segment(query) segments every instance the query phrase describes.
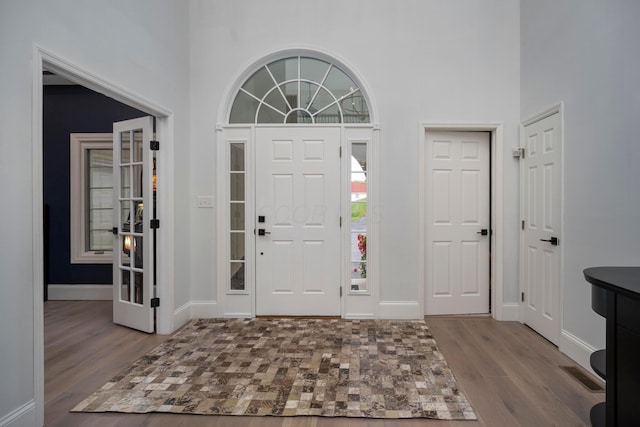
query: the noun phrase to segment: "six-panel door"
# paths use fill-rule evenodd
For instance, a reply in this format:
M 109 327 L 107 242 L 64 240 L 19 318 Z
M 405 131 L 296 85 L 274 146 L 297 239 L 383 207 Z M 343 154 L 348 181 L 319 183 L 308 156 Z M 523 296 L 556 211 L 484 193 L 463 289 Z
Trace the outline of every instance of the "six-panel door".
M 425 301 L 425 315 L 489 313 L 489 282 L 490 202 L 489 187 L 490 165 L 489 161 L 490 145 L 490 132 L 428 132 L 426 136 L 425 159 L 426 176 L 425 191 L 425 280 L 426 284 Z
M 294 128 L 256 128 L 256 305 L 258 315 L 340 315 L 340 310 L 340 156 L 340 128 Z M 258 222 L 258 217 L 264 217 L 264 222 Z
M 525 323 L 530 326 L 554 344 L 558 345 L 560 338 L 560 254 L 559 248 L 561 229 L 561 141 L 559 112 L 524 127 L 524 139 L 525 157 L 523 161 L 523 183 L 522 188 L 524 224 L 523 239 L 523 268 L 525 316 Z

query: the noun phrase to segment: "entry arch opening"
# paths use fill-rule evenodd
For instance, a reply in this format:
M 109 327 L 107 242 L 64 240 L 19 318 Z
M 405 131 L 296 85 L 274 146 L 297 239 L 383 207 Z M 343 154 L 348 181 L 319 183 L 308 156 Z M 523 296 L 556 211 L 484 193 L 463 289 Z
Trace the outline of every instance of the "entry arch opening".
M 276 217 L 259 211 L 258 196 L 264 193 L 265 177 L 260 174 L 265 162 L 287 163 L 318 164 L 327 161 L 335 162 L 335 170 L 324 175 L 337 182 L 319 193 L 321 172 L 303 173 L 308 187 L 304 200 L 336 198 L 336 213 L 328 214 L 327 221 L 337 224 L 337 240 L 328 253 L 340 255 L 336 261 L 339 277 L 328 281 L 333 287 L 324 291 L 337 295 L 330 309 L 322 312 L 350 316 L 373 316 L 377 311 L 377 223 L 358 232 L 367 238 L 369 249 L 365 259 L 357 244 L 353 244 L 353 227 L 350 220 L 352 207 L 351 162 L 353 147 L 366 146 L 364 164 L 371 164 L 370 171 L 375 174 L 379 133 L 375 103 L 359 73 L 340 59 L 313 49 L 296 48 L 272 53 L 246 67 L 233 79 L 220 105 L 217 128 L 219 140 L 219 190 L 218 205 L 221 209 L 218 223 L 219 241 L 218 303 L 224 316 L 252 316 L 265 314 L 260 292 L 267 289 L 265 278 L 269 268 L 260 268 L 263 259 L 286 247 L 282 241 L 276 248 L 259 249 L 260 244 L 280 239 L 272 222 Z M 294 143 L 288 144 L 288 131 L 304 133 L 302 154 L 296 157 Z M 262 152 L 264 141 L 260 136 L 267 130 L 282 130 L 267 152 Z M 366 198 L 359 200 L 358 207 L 366 203 L 372 207 L 377 199 L 369 184 Z M 321 134 L 335 128 L 337 146 L 332 142 L 321 143 Z M 357 247 L 358 286 L 354 286 L 352 250 Z M 232 166 L 234 156 L 242 156 L 244 168 L 240 172 Z M 320 248 L 322 239 L 314 237 L 314 244 L 307 242 L 306 251 Z M 307 272 L 317 267 L 315 262 L 298 262 Z M 279 171 L 279 185 L 290 174 Z M 242 146 L 242 153 L 234 153 L 233 147 Z M 365 210 L 367 214 L 375 212 L 374 208 Z M 238 200 L 238 191 L 242 191 L 242 200 Z M 292 305 L 278 303 L 278 307 Z

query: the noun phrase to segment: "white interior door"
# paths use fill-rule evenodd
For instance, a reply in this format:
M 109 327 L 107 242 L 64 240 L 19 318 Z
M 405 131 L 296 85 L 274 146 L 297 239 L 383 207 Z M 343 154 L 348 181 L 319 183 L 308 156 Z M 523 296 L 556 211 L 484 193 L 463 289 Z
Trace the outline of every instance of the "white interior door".
M 428 132 L 426 138 L 425 156 L 424 163 L 426 168 L 425 199 L 425 281 L 426 285 L 425 300 L 425 313 L 429 315 L 489 313 L 490 214 L 490 132 Z
M 113 208 L 114 216 L 113 311 L 113 319 L 116 323 L 146 332 L 154 332 L 154 319 L 150 301 L 153 297 L 154 250 L 155 240 L 150 226 L 155 203 L 152 179 L 154 172 L 150 143 L 153 129 L 152 117 L 144 117 L 113 124 L 113 163 L 114 167 L 113 182 L 114 201 Z
M 548 117 L 524 127 L 524 140 L 525 156 L 522 160 L 523 176 L 523 219 L 524 223 L 522 259 L 525 314 L 525 323 L 556 345 L 560 342 L 560 260 L 559 239 L 561 232 L 561 138 L 559 112 Z
M 256 128 L 256 311 L 258 315 L 340 315 L 340 159 L 339 155 L 340 139 L 340 128 L 291 127 L 287 128 Z

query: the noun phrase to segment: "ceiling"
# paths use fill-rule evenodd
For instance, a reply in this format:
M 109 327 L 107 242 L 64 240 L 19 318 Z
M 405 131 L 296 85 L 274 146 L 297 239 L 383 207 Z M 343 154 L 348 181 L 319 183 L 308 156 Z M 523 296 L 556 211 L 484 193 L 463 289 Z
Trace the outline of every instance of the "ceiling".
M 70 81 L 64 78 L 49 71 L 45 70 L 43 72 L 43 85 L 47 86 L 48 85 L 76 85 L 76 83 Z

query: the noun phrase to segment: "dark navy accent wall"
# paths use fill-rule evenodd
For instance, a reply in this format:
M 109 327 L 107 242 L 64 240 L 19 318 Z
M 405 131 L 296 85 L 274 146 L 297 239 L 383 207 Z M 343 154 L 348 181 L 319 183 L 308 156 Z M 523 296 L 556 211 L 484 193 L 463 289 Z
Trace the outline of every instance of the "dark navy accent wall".
M 49 206 L 49 223 L 48 266 L 49 284 L 112 284 L 112 264 L 70 264 L 70 156 L 69 137 L 70 133 L 111 133 L 113 122 L 146 116 L 147 114 L 83 87 L 82 86 L 44 86 L 43 91 L 43 157 L 44 203 Z

